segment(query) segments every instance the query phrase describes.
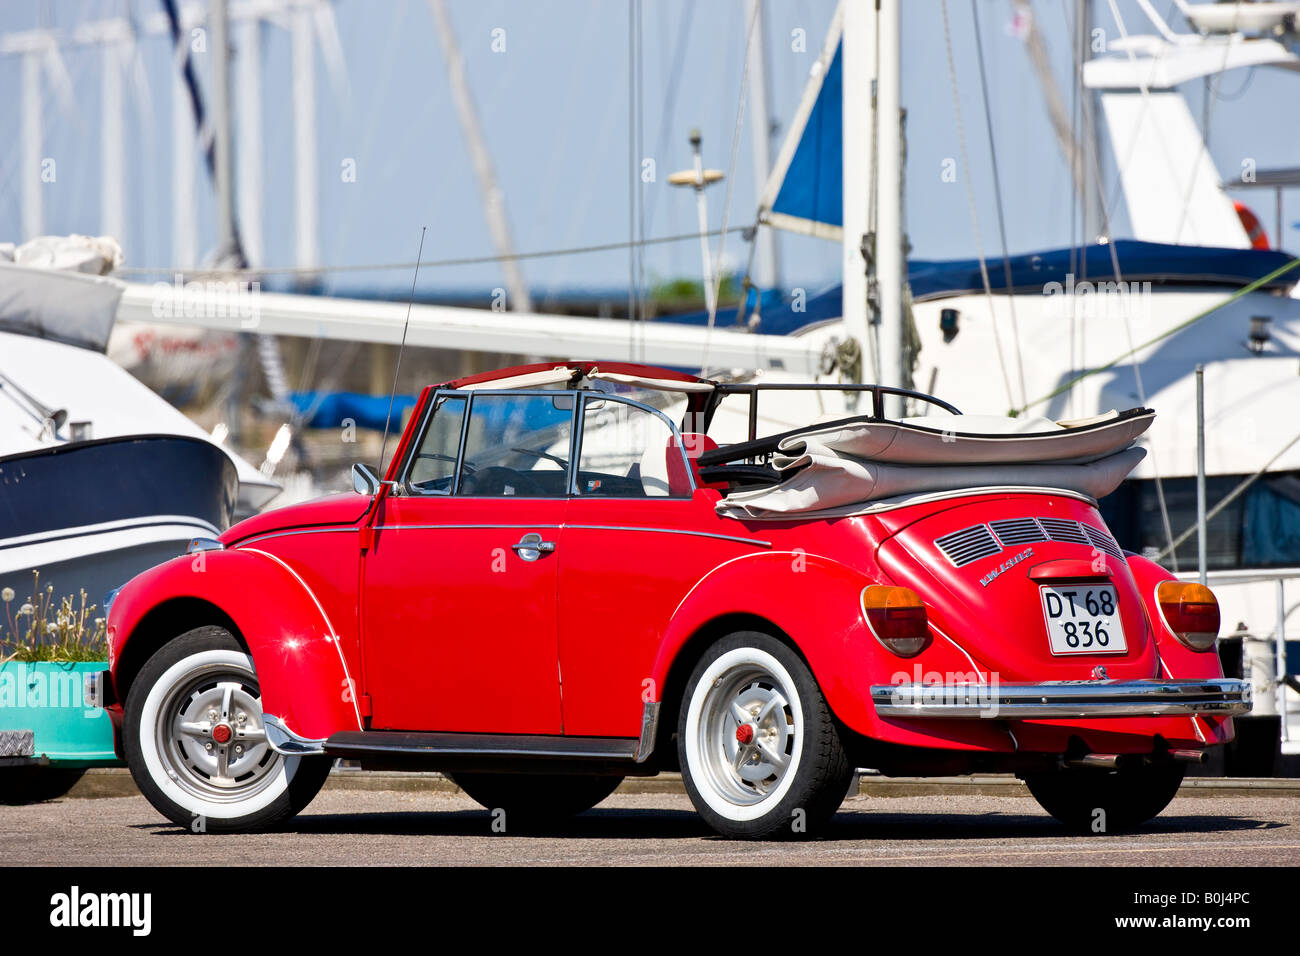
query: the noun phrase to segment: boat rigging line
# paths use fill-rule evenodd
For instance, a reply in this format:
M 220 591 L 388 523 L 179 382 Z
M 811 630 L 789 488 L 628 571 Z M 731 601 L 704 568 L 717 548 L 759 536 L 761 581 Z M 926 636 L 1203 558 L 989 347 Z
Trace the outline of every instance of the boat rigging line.
M 759 19 L 758 8 L 756 4 L 750 12 L 746 29 L 742 74 L 727 171 L 722 215 L 719 232 L 718 249 L 715 259 L 716 267 L 713 271 L 713 294 L 711 298 L 701 362 L 701 375 L 706 375 L 709 343 L 709 337 L 715 325 L 718 297 L 721 287 L 721 270 L 730 213 L 734 192 L 735 173 L 744 121 L 753 46 L 753 33 Z
M 260 266 L 235 269 L 211 269 L 164 267 L 122 267 L 114 270 L 115 275 L 135 276 L 168 275 L 196 276 L 207 275 L 236 276 L 297 275 L 306 274 L 381 271 L 405 271 L 414 268 L 415 262 L 399 262 L 300 267 L 296 266 Z M 450 258 L 421 263 L 422 269 L 496 263 L 508 260 L 536 259 L 622 250 L 631 246 L 650 246 L 687 241 L 699 242 L 699 232 L 656 237 L 640 240 L 618 241 L 581 246 L 471 257 Z M 748 225 L 727 227 L 726 233 L 744 233 L 757 227 L 756 223 Z
M 978 64 L 991 166 L 997 221 L 1001 244 L 1006 286 L 1008 294 L 1007 298 L 1020 391 L 1022 401 L 1027 400 L 1027 390 L 1025 382 L 1021 344 L 1015 305 L 1015 300 L 1004 213 L 996 146 L 993 131 L 985 63 L 976 0 L 971 0 L 971 12 L 974 25 L 974 38 Z
M 961 173 L 966 189 L 982 283 L 989 308 L 990 320 L 1000 370 L 1009 403 L 1014 404 L 1015 399 L 1005 360 L 979 224 L 974 188 L 971 175 L 954 60 L 947 0 L 942 0 L 941 8 L 948 69 L 953 99 L 961 160 Z
M 1244 479 L 1213 507 L 1205 514 L 1206 523 L 1216 516 L 1229 504 L 1243 493 L 1260 478 L 1288 451 L 1300 441 L 1300 434 L 1297 434 L 1260 469 Z M 1172 558 L 1176 548 L 1197 532 L 1199 523 L 1193 523 L 1156 556 L 1155 560 L 1158 562 L 1167 556 Z
M 1222 301 L 1217 303 L 1150 339 L 1132 348 L 1104 364 L 1085 371 L 1056 388 L 1025 405 L 1012 409 L 1013 415 L 1017 416 L 1072 389 L 1077 383 L 1091 376 L 1111 369 L 1149 347 L 1189 327 L 1244 296 L 1259 289 L 1280 278 L 1300 264 L 1300 257 L 1295 257 L 1283 265 L 1234 292 Z M 1115 277 L 1119 280 L 1118 270 Z

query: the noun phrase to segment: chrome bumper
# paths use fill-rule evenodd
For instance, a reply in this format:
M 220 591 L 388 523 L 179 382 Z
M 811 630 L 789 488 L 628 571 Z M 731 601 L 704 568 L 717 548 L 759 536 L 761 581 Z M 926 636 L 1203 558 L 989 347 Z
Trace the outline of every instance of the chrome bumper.
M 302 737 L 291 731 L 281 719 L 271 714 L 263 714 L 263 723 L 267 743 L 273 751 L 286 756 L 299 756 L 320 755 L 324 753 L 324 741 Z
M 942 684 L 909 683 L 871 686 L 870 693 L 878 715 L 890 717 L 984 719 L 1091 718 L 1142 716 L 1186 715 L 1230 716 L 1248 713 L 1252 705 L 1252 688 L 1248 681 L 1225 678 L 1198 680 L 1134 680 L 1068 681 L 1033 683 Z

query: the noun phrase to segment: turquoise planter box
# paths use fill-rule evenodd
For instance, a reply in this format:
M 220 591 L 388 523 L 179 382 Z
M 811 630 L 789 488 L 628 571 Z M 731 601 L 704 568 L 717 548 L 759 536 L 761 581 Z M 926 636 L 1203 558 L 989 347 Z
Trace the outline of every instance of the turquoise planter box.
M 118 764 L 114 749 L 112 722 L 108 713 L 93 700 L 86 700 L 85 676 L 104 671 L 103 662 L 7 662 L 0 664 L 0 731 L 32 731 L 34 738 L 34 758 L 47 758 L 51 765 L 70 767 Z

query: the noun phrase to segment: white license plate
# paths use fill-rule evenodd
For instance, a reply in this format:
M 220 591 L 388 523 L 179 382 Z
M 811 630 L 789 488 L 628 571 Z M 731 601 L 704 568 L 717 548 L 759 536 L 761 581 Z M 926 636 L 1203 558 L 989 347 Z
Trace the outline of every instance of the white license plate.
M 1040 591 L 1052 655 L 1125 653 L 1127 648 L 1120 619 L 1117 589 L 1110 585 L 1067 585 L 1063 586 L 1041 586 Z

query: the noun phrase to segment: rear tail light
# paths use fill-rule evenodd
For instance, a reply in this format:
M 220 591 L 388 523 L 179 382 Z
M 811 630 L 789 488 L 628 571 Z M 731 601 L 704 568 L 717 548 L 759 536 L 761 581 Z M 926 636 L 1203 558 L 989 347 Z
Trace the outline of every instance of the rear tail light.
M 1163 581 L 1158 586 L 1156 592 L 1157 603 L 1165 626 L 1182 644 L 1195 651 L 1206 651 L 1213 648 L 1220 628 L 1220 613 L 1217 599 L 1209 588 L 1198 583 L 1171 581 Z
M 868 586 L 861 592 L 861 601 L 864 618 L 873 635 L 891 652 L 902 657 L 910 657 L 920 653 L 930 642 L 925 606 L 917 594 L 909 588 L 886 586 Z

